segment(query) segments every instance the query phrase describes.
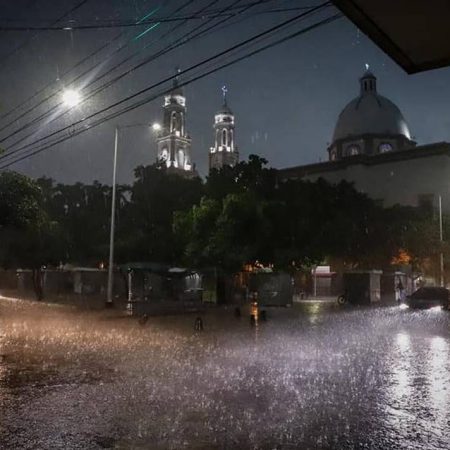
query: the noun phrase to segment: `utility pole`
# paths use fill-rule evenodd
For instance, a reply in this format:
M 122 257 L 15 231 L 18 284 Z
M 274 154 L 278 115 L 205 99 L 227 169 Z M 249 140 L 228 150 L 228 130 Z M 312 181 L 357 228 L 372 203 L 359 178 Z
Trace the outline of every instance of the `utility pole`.
M 111 214 L 110 227 L 110 243 L 109 254 L 108 275 L 107 294 L 106 307 L 113 307 L 113 276 L 114 254 L 114 244 L 115 222 L 116 196 L 116 183 L 117 161 L 118 144 L 119 134 L 119 128 L 117 125 L 115 128 L 114 155 L 113 158 L 113 169 L 112 192 Z
M 117 161 L 119 138 L 119 133 L 121 129 L 139 127 L 149 128 L 150 124 L 137 123 L 128 125 L 115 127 L 114 151 L 113 160 L 113 169 L 112 192 L 111 209 L 110 232 L 109 262 L 108 267 L 107 296 L 105 304 L 106 307 L 113 307 L 113 279 L 114 271 L 113 273 L 114 259 L 114 241 L 115 227 L 116 195 L 117 185 L 116 187 L 117 165 Z M 157 123 L 154 123 L 151 127 L 156 134 L 162 127 Z

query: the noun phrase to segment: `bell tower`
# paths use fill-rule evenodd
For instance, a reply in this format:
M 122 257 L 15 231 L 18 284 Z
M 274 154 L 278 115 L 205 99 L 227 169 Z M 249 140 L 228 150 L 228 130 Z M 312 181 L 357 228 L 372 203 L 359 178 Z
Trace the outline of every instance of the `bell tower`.
M 235 126 L 234 115 L 227 103 L 227 89 L 224 85 L 222 88 L 223 98 L 222 108 L 215 114 L 214 129 L 214 146 L 210 148 L 209 157 L 209 170 L 214 169 L 220 169 L 225 166 L 235 166 L 239 161 L 239 155 L 237 147 L 235 144 Z
M 179 81 L 178 76 L 174 78 L 172 89 L 164 98 L 162 125 L 157 137 L 157 155 L 158 161 L 163 162 L 171 172 L 187 175 L 195 173 L 195 169 L 192 163 L 191 156 L 191 140 L 186 129 L 186 99 L 183 90 L 179 85 Z

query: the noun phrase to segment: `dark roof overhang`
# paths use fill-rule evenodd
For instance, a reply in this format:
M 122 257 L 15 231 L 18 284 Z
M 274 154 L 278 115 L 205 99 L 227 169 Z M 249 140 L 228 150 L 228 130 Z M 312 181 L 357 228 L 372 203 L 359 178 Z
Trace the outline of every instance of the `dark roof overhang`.
M 445 67 L 450 65 L 450 28 L 448 24 L 450 16 L 450 2 L 445 0 L 333 0 L 333 2 L 350 20 L 408 73 L 411 74 L 423 71 Z

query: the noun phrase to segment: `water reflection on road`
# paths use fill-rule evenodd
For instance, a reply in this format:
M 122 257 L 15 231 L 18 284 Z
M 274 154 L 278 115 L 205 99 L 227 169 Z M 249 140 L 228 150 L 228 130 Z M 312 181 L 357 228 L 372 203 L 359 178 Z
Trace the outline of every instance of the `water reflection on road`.
M 205 332 L 196 334 L 193 329 L 194 316 L 152 318 L 143 326 L 132 320 L 52 306 L 0 301 L 0 402 L 2 417 L 0 424 L 0 448 L 79 449 L 94 448 L 213 448 L 390 449 L 442 449 L 450 447 L 448 432 L 450 420 L 450 313 L 411 312 L 390 308 L 337 309 L 335 305 L 312 303 L 289 309 L 269 310 L 267 322 L 258 321 L 257 327 L 250 325 L 249 316 L 234 318 L 233 309 L 208 312 L 204 317 Z

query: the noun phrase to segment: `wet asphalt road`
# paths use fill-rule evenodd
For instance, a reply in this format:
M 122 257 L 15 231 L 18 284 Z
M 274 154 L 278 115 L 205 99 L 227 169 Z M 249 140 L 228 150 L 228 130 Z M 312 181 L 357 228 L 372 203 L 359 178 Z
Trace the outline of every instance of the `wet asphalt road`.
M 402 311 L 395 307 L 343 309 L 325 303 L 309 303 L 290 309 L 269 310 L 267 322 L 251 327 L 247 315 L 235 319 L 232 309 L 211 311 L 204 315 L 205 331 L 197 334 L 192 330 L 195 316 L 152 318 L 143 326 L 133 319 L 112 317 L 110 313 L 81 312 L 65 307 L 0 300 L 0 449 L 185 449 L 450 449 L 450 312 Z

